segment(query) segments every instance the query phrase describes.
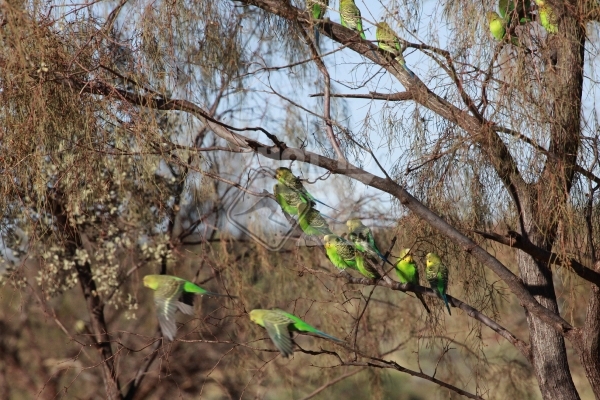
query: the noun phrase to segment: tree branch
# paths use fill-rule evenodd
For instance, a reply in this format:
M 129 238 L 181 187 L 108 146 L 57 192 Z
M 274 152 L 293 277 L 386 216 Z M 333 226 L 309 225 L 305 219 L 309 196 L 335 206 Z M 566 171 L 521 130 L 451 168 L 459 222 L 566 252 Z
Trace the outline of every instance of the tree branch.
M 585 266 L 573 258 L 568 258 L 562 257 L 557 254 L 537 246 L 517 232 L 511 231 L 504 235 L 476 230 L 472 231 L 487 239 L 492 240 L 498 243 L 521 250 L 528 254 L 537 260 L 548 263 L 570 267 L 575 273 L 583 279 L 592 283 L 600 287 L 600 273 Z

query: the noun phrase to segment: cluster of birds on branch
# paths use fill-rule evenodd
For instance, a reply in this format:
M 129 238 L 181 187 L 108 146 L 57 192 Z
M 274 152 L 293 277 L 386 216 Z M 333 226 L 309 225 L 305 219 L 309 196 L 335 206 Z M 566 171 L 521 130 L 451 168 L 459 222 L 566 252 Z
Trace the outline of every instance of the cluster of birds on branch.
M 494 11 L 490 11 L 486 13 L 490 31 L 496 40 L 508 42 L 516 46 L 521 46 L 516 36 L 512 34 L 516 26 L 528 24 L 533 21 L 534 16 L 534 12 L 537 8 L 537 20 L 544 28 L 548 34 L 556 34 L 558 31 L 558 19 L 556 14 L 552 8 L 543 0 L 533 0 L 536 7 L 533 7 L 531 0 L 499 0 L 498 5 L 498 12 Z
M 376 24 L 376 38 L 379 48 L 393 56 L 394 58 L 412 78 L 416 75 L 407 67 L 403 56 L 403 52 L 406 47 L 391 28 L 384 20 Z M 354 0 L 340 0 L 339 6 L 339 10 L 341 25 L 357 32 L 363 40 L 367 40 L 363 29 L 360 9 L 356 5 Z M 306 5 L 309 12 L 314 20 L 322 20 L 329 5 L 329 0 L 307 0 Z M 319 31 L 316 24 L 314 30 L 315 42 L 318 48 L 319 42 Z
M 282 167 L 277 169 L 274 176 L 278 181 L 273 188 L 274 197 L 284 213 L 290 218 L 297 218 L 297 223 L 306 235 L 323 239 L 327 257 L 340 272 L 351 268 L 370 279 L 378 280 L 382 277 L 375 266 L 380 260 L 393 266 L 400 282 L 419 285 L 419 271 L 408 247 L 400 252 L 397 262 L 393 264 L 382 254 L 377 246 L 371 229 L 363 224 L 361 220 L 354 218 L 347 221 L 348 232 L 338 236 L 330 230 L 324 215 L 315 208 L 317 203 L 330 207 L 313 197 L 305 188 L 299 177 L 295 176 L 289 168 Z M 172 342 L 177 331 L 175 316 L 177 310 L 188 315 L 193 315 L 193 295 L 228 297 L 235 297 L 208 291 L 187 280 L 172 275 L 146 275 L 143 279 L 143 284 L 154 291 L 154 300 L 159 323 L 163 336 Z M 313 334 L 340 343 L 346 342 L 320 331 L 296 316 L 280 309 L 254 309 L 248 314 L 251 320 L 265 329 L 276 347 L 285 358 L 293 354 L 293 344 L 290 332 L 301 332 Z M 426 277 L 433 290 L 442 298 L 450 315 L 451 313 L 446 294 L 448 282 L 448 269 L 436 253 L 428 253 L 426 257 Z M 414 292 L 427 312 L 431 311 L 420 293 Z

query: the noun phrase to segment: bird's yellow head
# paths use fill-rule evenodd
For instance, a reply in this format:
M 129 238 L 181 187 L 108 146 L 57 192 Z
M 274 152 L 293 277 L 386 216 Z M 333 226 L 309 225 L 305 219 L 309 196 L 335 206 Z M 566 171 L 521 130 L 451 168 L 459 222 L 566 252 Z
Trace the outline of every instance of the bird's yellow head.
M 490 11 L 486 13 L 486 17 L 489 24 L 490 23 L 494 21 L 501 20 L 501 18 L 497 12 L 493 11 Z
M 143 282 L 144 286 L 150 288 L 154 290 L 156 290 L 158 286 L 158 280 L 156 275 L 146 275 L 145 277 L 144 275 Z
M 279 169 L 278 167 L 275 173 L 275 178 L 280 181 L 283 181 L 289 178 L 289 176 L 291 176 L 293 175 L 291 170 L 288 168 L 284 167 L 280 167 Z
M 249 316 L 251 321 L 257 324 L 262 326 L 263 324 L 263 317 L 265 310 L 259 309 L 254 309 L 249 312 Z
M 411 254 L 410 253 L 410 249 L 408 248 L 404 248 L 406 249 L 402 249 L 399 256 L 400 261 L 404 261 L 409 263 L 413 263 L 413 258 Z
M 351 232 L 355 229 L 362 226 L 363 225 L 360 219 L 356 218 L 352 218 L 354 219 L 349 219 L 346 223 L 347 226 L 349 231 Z
M 437 254 L 433 253 L 428 253 L 426 256 L 426 262 L 427 266 L 437 263 L 440 263 L 441 261 L 441 260 Z
M 545 1 L 543 0 L 534 0 L 535 3 L 539 6 L 543 6 L 545 5 Z
M 335 236 L 333 235 L 325 235 L 323 239 L 325 248 L 328 249 L 334 246 Z

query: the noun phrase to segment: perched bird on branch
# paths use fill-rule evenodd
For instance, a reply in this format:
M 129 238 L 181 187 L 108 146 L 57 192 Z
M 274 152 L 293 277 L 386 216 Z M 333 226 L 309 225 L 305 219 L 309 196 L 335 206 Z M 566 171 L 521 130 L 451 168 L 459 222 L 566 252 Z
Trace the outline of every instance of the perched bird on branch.
M 440 294 L 451 316 L 451 313 L 446 294 L 448 283 L 448 277 L 449 273 L 448 269 L 437 254 L 433 253 L 428 253 L 426 256 L 426 277 L 432 289 Z
M 418 268 L 414 261 L 412 256 L 410 253 L 410 249 L 406 248 L 401 251 L 397 262 L 395 266 L 397 275 L 401 283 L 409 283 L 415 285 L 420 285 Z M 421 293 L 414 292 L 417 298 L 418 298 L 427 312 L 427 313 L 431 313 Z

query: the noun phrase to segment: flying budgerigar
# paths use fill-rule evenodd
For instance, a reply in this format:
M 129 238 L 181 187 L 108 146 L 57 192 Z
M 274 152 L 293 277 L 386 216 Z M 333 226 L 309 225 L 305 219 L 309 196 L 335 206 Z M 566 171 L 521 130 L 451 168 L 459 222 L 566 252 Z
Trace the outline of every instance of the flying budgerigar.
M 360 219 L 354 218 L 347 221 L 346 225 L 348 226 L 349 238 L 354 244 L 357 250 L 375 258 L 379 258 L 392 266 L 395 266 L 387 260 L 377 247 L 372 232 L 369 227 L 365 226 Z
M 418 268 L 414 261 L 412 256 L 410 253 L 410 249 L 406 248 L 401 251 L 397 262 L 395 266 L 397 275 L 401 283 L 410 283 L 416 285 L 420 285 Z M 416 297 L 420 300 L 423 306 L 428 313 L 431 313 L 421 293 L 415 292 Z
M 307 8 L 311 15 L 313 19 L 318 20 L 322 19 L 329 5 L 329 0 L 307 0 L 306 3 Z M 315 26 L 314 29 L 315 42 L 318 48 L 319 44 L 319 40 L 320 36 L 317 26 Z
M 411 77 L 414 77 L 414 73 L 406 66 L 406 63 L 402 53 L 403 53 L 403 49 L 398 38 L 394 32 L 390 27 L 385 21 L 382 21 L 377 24 L 376 34 L 376 38 L 378 42 L 378 46 L 383 50 L 390 53 L 394 56 L 396 61 L 408 72 Z
M 367 40 L 362 26 L 362 21 L 360 9 L 356 6 L 354 0 L 340 0 L 339 9 L 341 24 L 343 26 L 359 32 L 362 39 Z
M 300 179 L 294 175 L 290 169 L 285 167 L 281 167 L 276 170 L 275 177 L 280 183 L 299 194 L 306 203 L 312 202 L 316 202 L 324 205 L 330 208 L 335 210 L 335 209 L 320 201 L 314 198 L 304 187 Z
M 538 7 L 539 21 L 540 23 L 545 29 L 549 34 L 556 34 L 558 31 L 558 19 L 553 9 L 543 0 L 535 0 Z
M 446 293 L 448 282 L 448 276 L 449 272 L 447 267 L 442 262 L 439 256 L 434 253 L 428 253 L 426 256 L 426 277 L 432 289 L 440 294 L 451 316 L 451 313 Z
M 302 204 L 314 205 L 313 202 L 304 198 L 297 192 L 293 190 L 282 184 L 275 184 L 273 187 L 273 193 L 277 202 L 281 207 L 284 212 L 290 215 L 299 215 L 298 207 Z
M 319 211 L 315 209 L 311 206 L 303 203 L 298 206 L 298 221 L 301 228 L 306 235 L 313 236 L 320 236 L 332 234 L 326 221 Z
M 376 279 L 380 277 L 380 275 L 366 263 L 364 258 L 361 253 L 356 249 L 354 244 L 338 236 L 332 234 L 324 236 L 324 244 L 327 256 L 334 265 L 336 267 L 341 270 L 345 270 L 347 268 L 351 268 L 359 271 L 363 275 L 371 279 Z
M 276 347 L 284 357 L 290 357 L 293 353 L 293 346 L 291 336 L 291 331 L 304 332 L 308 332 L 339 343 L 344 343 L 344 341 L 327 334 L 318 330 L 298 317 L 292 314 L 279 309 L 274 309 L 270 310 L 264 309 L 253 309 L 249 314 L 251 320 L 265 329 Z
M 143 279 L 144 286 L 154 290 L 154 300 L 159 323 L 163 334 L 166 338 L 172 341 L 176 333 L 175 314 L 177 309 L 188 315 L 193 315 L 192 300 L 184 294 L 214 296 L 232 297 L 226 295 L 210 292 L 198 286 L 191 282 L 175 276 L 165 275 L 146 275 Z M 180 297 L 184 297 L 182 302 Z

